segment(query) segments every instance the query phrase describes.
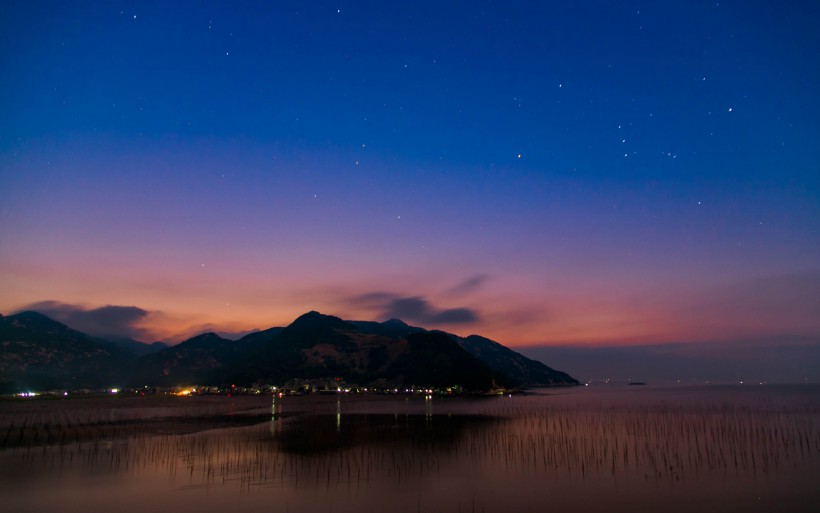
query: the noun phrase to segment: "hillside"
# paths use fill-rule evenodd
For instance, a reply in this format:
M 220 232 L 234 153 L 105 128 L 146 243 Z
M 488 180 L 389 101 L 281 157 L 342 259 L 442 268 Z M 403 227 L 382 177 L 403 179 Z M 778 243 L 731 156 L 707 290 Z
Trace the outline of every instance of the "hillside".
M 38 313 L 26 312 L 0 318 L 0 378 L 6 391 L 29 388 L 48 389 L 120 386 L 180 386 L 198 384 L 220 385 L 229 384 L 248 386 L 256 384 L 281 385 L 293 380 L 335 378 L 364 386 L 397 387 L 456 387 L 478 391 L 501 387 L 578 384 L 574 379 L 488 339 L 474 335 L 464 338 L 449 333 L 410 326 L 395 318 L 384 322 L 349 321 L 316 312 L 305 313 L 285 328 L 278 327 L 252 333 L 234 342 L 209 332 L 199 335 L 173 346 L 140 355 L 129 352 L 119 345 L 81 333 Z
M 15 315 L 0 317 L 0 389 L 7 391 L 27 389 L 92 388 L 122 385 L 126 380 L 122 374 L 130 362 L 137 360 L 134 356 L 113 344 L 72 329 L 44 315 L 34 312 L 23 312 Z

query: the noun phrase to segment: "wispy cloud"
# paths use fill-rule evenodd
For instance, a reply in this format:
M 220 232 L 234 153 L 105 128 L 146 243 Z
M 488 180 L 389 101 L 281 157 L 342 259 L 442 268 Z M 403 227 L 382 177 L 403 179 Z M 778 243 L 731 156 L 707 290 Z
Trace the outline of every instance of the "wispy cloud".
M 459 296 L 471 293 L 482 287 L 488 280 L 489 276 L 485 274 L 477 274 L 468 277 L 455 286 L 447 290 L 445 294 L 452 296 Z
M 226 327 L 222 325 L 208 323 L 206 324 L 192 327 L 186 330 L 186 337 L 193 336 L 197 334 L 207 333 L 211 332 L 216 334 L 223 338 L 230 340 L 237 340 L 249 334 L 261 331 L 257 328 L 244 330 L 237 330 Z M 181 339 L 184 337 L 177 337 Z

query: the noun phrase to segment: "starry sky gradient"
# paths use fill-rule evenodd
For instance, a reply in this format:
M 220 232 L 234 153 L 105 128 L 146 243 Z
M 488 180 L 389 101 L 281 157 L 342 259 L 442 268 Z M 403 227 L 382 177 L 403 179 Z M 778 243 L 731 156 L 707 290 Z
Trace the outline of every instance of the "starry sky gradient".
M 0 311 L 6 314 L 31 306 L 141 340 L 179 340 L 206 328 L 235 333 L 287 323 L 308 309 L 360 320 L 402 317 L 404 321 L 463 334 L 480 333 L 513 346 L 615 346 L 678 343 L 703 344 L 765 339 L 773 350 L 785 339 L 820 345 L 820 33 L 820 4 L 813 2 L 314 2 L 3 2 L 0 9 Z

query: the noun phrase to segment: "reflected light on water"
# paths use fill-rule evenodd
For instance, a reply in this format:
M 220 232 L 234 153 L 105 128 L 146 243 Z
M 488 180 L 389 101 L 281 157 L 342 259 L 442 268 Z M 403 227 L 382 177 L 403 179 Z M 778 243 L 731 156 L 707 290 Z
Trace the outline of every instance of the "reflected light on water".
M 766 392 L 749 393 L 730 388 L 671 390 L 609 390 L 581 387 L 543 395 L 474 399 L 409 398 L 347 395 L 251 398 L 187 398 L 178 403 L 121 404 L 112 423 L 93 414 L 100 406 L 77 401 L 28 403 L 16 409 L 4 404 L 0 465 L 5 501 L 13 511 L 84 511 L 111 507 L 121 512 L 178 509 L 253 511 L 543 511 L 545 505 L 570 511 L 726 511 L 812 511 L 820 496 L 813 485 L 820 470 L 820 409 L 815 388 L 767 388 Z

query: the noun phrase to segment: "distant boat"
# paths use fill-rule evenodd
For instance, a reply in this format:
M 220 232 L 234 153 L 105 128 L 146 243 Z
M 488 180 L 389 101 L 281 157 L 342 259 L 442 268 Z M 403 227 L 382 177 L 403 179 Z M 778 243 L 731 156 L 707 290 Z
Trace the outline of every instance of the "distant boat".
M 629 385 L 646 385 L 646 382 L 637 382 L 639 381 L 631 382 L 633 381 L 629 382 Z

